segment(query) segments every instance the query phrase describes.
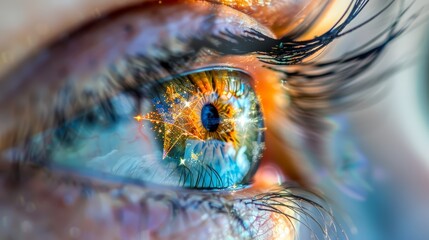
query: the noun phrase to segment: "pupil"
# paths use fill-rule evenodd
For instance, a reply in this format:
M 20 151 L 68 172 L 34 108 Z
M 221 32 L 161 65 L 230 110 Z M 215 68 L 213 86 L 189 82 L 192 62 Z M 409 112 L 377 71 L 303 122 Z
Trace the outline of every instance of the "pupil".
M 204 105 L 201 111 L 201 120 L 203 125 L 209 132 L 213 132 L 217 130 L 218 127 L 220 122 L 219 114 L 215 106 L 211 104 L 207 104 L 205 105 Z

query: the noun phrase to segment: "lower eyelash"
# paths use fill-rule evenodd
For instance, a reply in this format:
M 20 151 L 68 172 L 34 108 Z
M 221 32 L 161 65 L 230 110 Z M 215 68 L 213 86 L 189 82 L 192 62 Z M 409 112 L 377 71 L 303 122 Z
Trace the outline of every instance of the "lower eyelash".
M 279 214 L 286 218 L 290 218 L 294 220 L 304 227 L 307 231 L 304 232 L 309 236 L 298 236 L 301 238 L 309 238 L 314 239 L 321 238 L 326 239 L 347 237 L 342 228 L 334 217 L 326 200 L 320 195 L 314 192 L 301 188 L 300 186 L 289 183 L 282 183 L 280 190 L 259 194 L 251 199 L 251 204 L 258 205 L 258 210 L 271 212 Z M 283 211 L 282 208 L 293 211 L 293 214 L 288 214 Z M 300 231 L 296 229 L 297 233 Z
M 305 189 L 293 183 L 284 183 L 264 193 L 252 193 L 252 189 L 243 190 L 249 192 L 233 192 L 227 191 L 213 192 L 189 191 L 185 190 L 177 191 L 167 188 L 158 189 L 144 186 L 132 186 L 125 184 L 113 185 L 63 176 L 59 173 L 37 169 L 30 169 L 23 167 L 19 170 L 21 178 L 18 185 L 14 184 L 14 191 L 20 188 L 24 190 L 26 185 L 41 180 L 53 194 L 58 189 L 62 189 L 64 201 L 69 201 L 64 189 L 81 192 L 78 198 L 80 203 L 93 198 L 100 194 L 108 196 L 113 201 L 123 201 L 124 212 L 127 206 L 137 204 L 137 208 L 143 208 L 147 202 L 154 201 L 167 206 L 171 213 L 167 225 L 167 231 L 177 231 L 175 227 L 181 224 L 185 228 L 191 224 L 192 214 L 196 213 L 200 216 L 206 215 L 215 231 L 218 226 L 220 233 L 233 235 L 236 239 L 263 239 L 284 230 L 284 226 L 291 227 L 290 231 L 297 237 L 316 239 L 330 239 L 347 238 L 342 228 L 333 216 L 326 200 L 316 193 Z M 227 219 L 228 225 L 216 225 L 216 218 Z M 125 220 L 118 218 L 116 223 L 126 225 Z M 144 213 L 137 214 L 144 222 Z M 238 194 L 245 195 L 244 197 L 233 197 Z M 9 172 L 14 179 L 17 175 Z M 39 179 L 35 181 L 35 177 Z
M 150 198 L 168 202 L 176 219 L 186 218 L 189 210 L 203 210 L 203 213 L 209 216 L 226 215 L 229 220 L 229 229 L 224 229 L 224 231 L 234 234 L 237 238 L 244 239 L 257 239 L 262 237 L 266 234 L 274 234 L 276 225 L 268 226 L 261 222 L 257 222 L 268 216 L 272 221 L 274 216 L 284 221 L 292 227 L 291 231 L 296 234 L 300 231 L 308 234 L 308 237 L 326 239 L 341 237 L 342 233 L 346 238 L 345 234 L 337 224 L 332 214 L 323 202 L 322 198 L 297 186 L 292 187 L 285 184 L 276 190 L 251 197 L 228 200 L 221 195 L 215 194 L 202 194 L 192 195 L 192 193 L 179 195 L 177 198 L 172 197 L 167 194 L 157 194 L 152 196 L 148 196 L 142 201 L 146 201 Z
M 229 220 L 229 228 L 222 231 L 234 234 L 235 238 L 244 239 L 258 239 L 272 232 L 277 225 L 269 226 L 263 226 L 264 222 L 257 222 L 264 219 L 264 214 L 268 214 L 269 218 L 273 220 L 272 214 L 280 218 L 291 226 L 294 233 L 303 232 L 307 233 L 309 237 L 316 239 L 327 239 L 343 237 L 347 237 L 338 224 L 322 198 L 316 194 L 285 182 L 284 184 L 277 189 L 266 193 L 262 193 L 252 197 L 247 197 L 229 200 L 224 195 L 218 194 L 202 194 L 182 193 L 177 196 L 166 193 L 155 193 L 147 195 L 139 201 L 144 202 L 150 199 L 167 203 L 170 207 L 173 214 L 172 222 L 187 219 L 190 210 L 199 212 L 199 214 L 206 214 L 209 216 L 226 215 Z

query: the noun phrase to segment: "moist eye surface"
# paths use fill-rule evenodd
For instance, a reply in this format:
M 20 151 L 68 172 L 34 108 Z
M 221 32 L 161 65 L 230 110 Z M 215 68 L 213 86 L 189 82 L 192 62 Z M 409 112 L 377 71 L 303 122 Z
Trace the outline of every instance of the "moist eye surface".
M 128 178 L 165 185 L 193 188 L 225 188 L 248 184 L 256 170 L 264 148 L 264 125 L 259 100 L 251 85 L 252 80 L 250 76 L 238 69 L 214 68 L 199 70 L 163 80 L 142 89 L 139 97 L 125 92 L 109 99 L 104 100 L 73 119 L 66 121 L 54 129 L 48 130 L 33 137 L 30 141 L 28 150 L 35 156 L 42 156 L 48 160 L 50 164 L 68 167 L 78 170 L 91 170 Z

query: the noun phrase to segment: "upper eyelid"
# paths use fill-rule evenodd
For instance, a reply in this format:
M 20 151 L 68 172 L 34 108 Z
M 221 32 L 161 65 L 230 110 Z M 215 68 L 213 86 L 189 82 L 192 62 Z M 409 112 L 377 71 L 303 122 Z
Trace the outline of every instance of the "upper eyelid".
M 1 95 L 3 99 L 4 100 L 10 97 L 14 97 L 15 100 L 11 106 L 9 103 L 8 107 L 7 107 L 2 110 L 2 114 L 8 115 L 6 114 L 8 114 L 13 117 L 13 124 L 14 125 L 19 126 L 17 125 L 17 121 L 25 121 L 22 123 L 25 123 L 29 117 L 34 118 L 34 120 L 38 120 L 39 118 L 31 115 L 30 113 L 33 113 L 39 109 L 37 106 L 37 102 L 32 101 L 31 104 L 32 103 L 31 111 L 25 110 L 25 105 L 24 108 L 19 107 L 15 104 L 19 104 L 20 100 L 19 102 L 16 96 L 14 96 L 18 91 L 20 94 L 19 98 L 23 98 L 21 99 L 27 98 L 30 94 L 28 93 L 40 92 L 44 92 L 43 94 L 43 98 L 39 98 L 43 104 L 42 104 L 44 109 L 41 112 L 41 114 L 48 112 L 56 112 L 48 110 L 53 108 L 48 106 L 47 103 L 55 103 L 56 101 L 52 101 L 52 97 L 54 96 L 47 96 L 46 91 L 48 88 L 44 87 L 44 91 L 37 91 L 35 88 L 27 86 L 27 88 L 29 92 L 26 92 L 26 90 L 19 87 L 19 84 L 14 87 L 16 88 L 10 88 L 5 86 L 6 82 L 2 82 L 4 83 L 0 83 L 0 85 L 4 85 L 0 88 Z M 28 79 L 32 79 L 31 82 L 33 82 L 34 86 L 40 86 L 38 87 L 46 86 L 48 85 L 43 85 L 41 81 L 37 81 L 37 77 L 40 80 L 46 79 L 48 78 L 44 77 L 42 69 L 45 69 L 45 73 L 47 70 L 49 74 L 52 74 L 51 69 L 53 63 L 54 65 L 55 64 L 57 60 L 53 59 L 53 60 L 50 65 L 49 63 L 43 63 L 44 56 L 45 57 L 49 57 L 47 58 L 54 57 L 50 54 L 43 56 L 43 54 L 42 53 L 41 59 L 42 63 L 38 65 L 40 66 L 29 70 Z M 19 75 L 25 74 L 26 71 L 19 71 L 18 70 L 17 75 L 11 75 L 12 81 L 7 81 L 10 82 L 17 83 L 23 81 L 19 81 Z M 56 84 L 60 84 L 59 78 L 58 80 L 58 74 L 53 76 L 57 76 L 57 77 L 53 79 L 49 82 L 51 90 L 49 91 L 53 91 L 55 89 L 52 85 Z M 120 76 L 124 78 L 125 78 L 123 74 L 125 72 L 131 72 L 128 70 L 133 70 L 126 67 L 122 69 L 122 73 L 120 73 L 116 76 Z M 42 126 L 39 127 L 37 122 L 33 121 L 32 125 L 36 126 L 36 129 L 40 128 L 43 129 L 45 128 Z M 142 61 L 142 56 L 138 55 L 136 58 L 137 61 Z M 22 109 L 19 114 L 17 113 L 12 113 L 17 109 Z M 63 48 L 62 44 L 57 44 L 57 48 Z M 46 101 L 42 99 L 47 98 L 51 100 Z M 41 120 L 45 120 L 46 116 L 41 118 Z M 12 127 L 6 129 L 13 129 L 15 128 L 12 126 Z M 84 78 L 80 78 L 81 81 L 85 80 Z M 37 74 L 34 74 L 34 71 L 37 71 Z M 27 137 L 25 136 L 24 136 L 20 139 L 25 138 Z M 104 76 L 100 72 L 100 76 Z M 76 58 L 71 60 L 76 61 Z M 183 69 L 182 70 L 182 71 L 186 71 L 186 69 Z M 108 74 L 114 73 L 116 72 L 111 72 Z M 11 111 L 6 110 L 9 108 Z M 9 135 L 5 135 L 1 134 L 4 136 L 8 136 Z M 72 103 L 69 100 L 68 103 Z M 191 70 L 193 69 L 187 69 L 187 70 Z M 240 28 L 240 30 L 244 30 L 242 29 Z M 177 72 L 175 73 L 179 73 L 181 72 Z M 74 63 L 73 66 L 75 66 Z M 99 80 L 98 83 L 100 83 Z M 188 46 L 191 47 L 193 46 Z M 48 76 L 50 75 L 45 75 Z M 7 131 L 10 132 L 9 130 Z M 36 132 L 38 131 L 37 129 Z
M 233 47 L 231 48 L 226 48 L 227 51 L 231 50 L 232 54 L 237 54 L 237 52 L 234 52 L 234 46 L 237 47 L 241 47 L 240 44 L 243 43 L 239 41 L 235 42 L 234 40 L 236 39 L 243 40 L 244 43 L 249 43 L 253 45 L 262 45 L 261 47 L 273 47 L 277 44 L 281 42 L 281 40 L 276 40 L 269 37 L 271 36 L 265 36 L 261 33 L 254 31 L 258 34 L 256 38 L 250 38 L 250 40 L 244 38 L 238 34 L 233 35 L 229 32 L 227 32 L 226 38 L 223 38 L 223 43 L 227 43 L 226 47 L 231 46 Z M 263 40 L 268 41 L 268 45 L 266 44 L 260 44 L 262 43 L 260 39 L 257 38 L 261 36 Z M 366 1 L 362 0 L 355 0 L 358 1 L 357 3 L 361 4 Z M 40 75 L 40 71 L 39 70 L 38 74 L 32 76 L 33 79 L 35 77 L 33 76 L 38 76 Z M 253 50 L 257 52 L 260 51 L 264 51 L 262 50 L 258 50 L 258 48 L 252 48 L 257 50 Z M 233 42 L 228 42 L 228 38 L 232 38 Z M 3 92 L 8 90 L 4 88 L 3 88 L 1 88 Z M 244 31 L 245 33 L 246 29 L 241 29 L 243 33 Z M 248 49 L 244 49 L 248 52 L 252 52 L 252 51 L 248 51 Z M 270 44 L 274 44 L 274 45 L 270 45 Z M 238 26 L 241 27 L 243 26 Z
M 3 19 L 0 23 L 0 32 L 9 33 L 0 38 L 0 80 L 12 69 L 16 67 L 23 62 L 26 58 L 37 53 L 41 48 L 49 45 L 53 40 L 77 29 L 83 24 L 102 18 L 107 14 L 114 12 L 119 9 L 129 9 L 135 6 L 150 2 L 156 2 L 149 0 L 124 0 L 120 1 L 114 0 L 98 0 L 90 1 L 74 0 L 68 4 L 53 4 L 48 0 L 43 0 L 38 2 L 36 6 L 32 6 L 31 10 L 26 2 L 11 4 L 4 2 L 0 2 L 0 15 Z
M 131 55 L 138 54 L 139 56 L 144 55 L 155 46 L 160 44 L 158 39 L 154 39 L 153 33 L 149 36 L 144 36 L 142 32 L 138 33 L 139 36 L 133 36 L 131 40 L 125 39 L 129 37 L 115 36 L 123 34 L 121 29 L 110 27 L 110 29 L 103 25 L 109 24 L 112 25 L 111 21 L 116 21 L 120 24 L 129 24 L 121 20 L 120 16 L 128 15 L 128 10 L 123 10 L 123 12 L 119 14 L 113 15 L 113 18 L 118 20 L 104 19 L 101 21 L 96 21 L 85 25 L 80 30 L 75 31 L 66 38 L 55 43 L 45 51 L 37 55 L 23 64 L 28 65 L 40 56 L 42 60 L 47 57 L 52 58 L 59 48 L 61 53 L 72 54 L 73 58 L 76 58 L 76 45 L 85 47 L 90 51 L 93 47 L 89 45 L 97 46 L 100 52 L 100 45 L 106 48 L 112 48 L 112 46 L 120 51 L 128 51 L 121 54 Z M 198 41 L 198 37 L 199 37 L 216 32 L 225 31 L 232 33 L 237 32 L 237 35 L 245 34 L 245 31 L 252 29 L 262 33 L 268 37 L 273 37 L 270 31 L 262 26 L 257 24 L 254 20 L 239 12 L 230 13 L 232 9 L 226 9 L 219 6 L 214 7 L 210 4 L 202 5 L 200 2 L 198 5 L 190 6 L 197 12 L 197 16 L 194 12 L 192 16 L 196 16 L 201 19 L 196 23 L 184 25 L 171 26 L 159 25 L 158 21 L 153 21 L 153 23 L 158 24 L 161 29 L 161 27 L 168 32 L 171 27 L 175 27 L 174 33 L 169 34 L 183 39 L 187 33 L 189 40 Z M 135 17 L 134 22 L 128 25 L 133 27 L 135 31 L 139 32 L 143 28 L 151 27 L 151 24 L 147 21 L 141 20 Z M 90 41 L 81 38 L 88 38 L 88 31 L 92 31 L 97 30 L 99 35 L 103 32 L 103 28 L 107 30 L 104 33 L 104 38 L 93 34 L 98 42 Z M 18 72 L 21 74 L 29 69 L 18 68 L 8 74 L 10 75 L 5 75 L 3 80 L 7 80 L 13 74 Z M 209 44 L 205 39 L 193 43 L 201 48 L 201 44 Z M 189 38 L 190 31 L 194 31 L 195 34 L 201 34 L 194 39 Z M 63 50 L 65 44 L 74 45 L 72 50 Z M 126 41 L 129 44 L 133 44 L 133 46 L 125 47 L 120 45 L 122 41 Z M 130 13 L 140 11 L 138 8 L 129 9 Z M 191 13 L 189 10 L 183 11 L 184 6 L 189 8 L 189 5 L 182 5 L 182 12 Z M 246 22 L 246 26 L 249 25 L 247 29 L 243 27 L 243 22 Z M 161 46 L 157 52 L 162 52 L 162 48 L 166 46 Z M 105 44 L 106 40 L 109 41 L 111 45 Z M 187 46 L 188 49 L 191 49 L 195 46 Z M 181 6 L 177 3 L 174 8 Z M 143 6 L 140 9 L 144 10 L 147 8 Z M 162 10 L 169 8 L 163 6 Z M 161 34 L 161 30 L 155 33 Z M 76 38 L 79 42 L 75 43 Z M 12 80 L 16 83 L 17 79 Z M 96 30 L 93 26 L 97 26 Z M 142 37 L 146 39 L 141 40 Z M 54 64 L 58 65 L 55 61 Z
M 234 33 L 230 31 L 226 31 L 227 35 L 222 35 L 220 36 L 223 41 L 223 43 L 228 43 L 229 40 L 228 38 L 230 37 L 234 37 L 243 38 L 243 35 L 246 35 L 246 31 L 249 31 L 249 29 L 244 29 L 242 25 L 235 26 L 237 31 L 238 29 L 238 33 Z M 259 37 L 263 36 L 263 39 L 269 39 L 274 40 L 272 35 L 269 30 L 262 27 L 259 29 L 250 29 L 260 34 Z M 234 45 L 236 48 L 242 42 L 237 42 L 231 41 L 233 42 L 229 42 L 230 45 L 226 45 L 229 47 L 232 47 L 232 49 L 229 48 L 225 49 L 227 53 L 231 53 L 227 51 L 229 51 L 234 49 Z M 225 16 L 225 12 L 223 12 L 221 8 L 223 6 L 219 6 L 219 9 L 215 9 L 215 10 L 210 9 L 213 13 L 224 14 Z M 242 13 L 239 16 L 237 21 L 243 23 L 241 22 L 245 21 L 246 15 Z M 220 23 L 225 25 L 229 24 L 232 25 L 228 21 L 223 18 L 219 17 L 221 19 Z M 257 24 L 255 21 L 250 18 L 249 22 L 252 23 L 251 26 L 255 27 Z M 259 45 L 260 41 L 256 39 L 252 39 L 249 41 Z M 36 76 L 40 78 L 40 70 L 37 75 L 33 75 L 33 77 Z M 236 52 L 231 54 L 235 55 L 239 53 Z M 202 42 L 201 39 L 198 40 L 200 40 L 199 44 L 203 43 Z M 7 89 L 3 88 L 3 91 L 7 91 Z M 25 95 L 23 91 L 21 95 Z M 222 49 L 215 49 L 218 50 L 222 51 Z M 184 6 L 188 8 L 188 5 Z M 212 5 L 208 6 L 212 8 Z M 210 43 L 206 41 L 205 43 Z M 216 30 L 219 31 L 220 29 Z M 260 30 L 262 31 L 257 31 Z
M 126 0 L 122 1 L 108 0 L 97 0 L 88 2 L 79 0 L 73 0 L 73 7 L 67 6 L 65 7 L 60 4 L 49 5 L 49 7 L 43 7 L 44 2 L 38 2 L 37 8 L 30 10 L 25 16 L 14 13 L 20 12 L 26 13 L 25 9 L 28 9 L 28 5 L 24 3 L 7 4 L 0 8 L 0 15 L 7 21 L 0 21 L 0 31 L 9 33 L 0 39 L 0 82 L 5 75 L 9 71 L 19 63 L 22 63 L 23 59 L 32 54 L 36 53 L 36 50 L 46 45 L 56 36 L 65 35 L 60 32 L 68 32 L 76 28 L 82 23 L 102 17 L 106 13 L 114 12 L 114 10 L 132 6 L 138 4 L 149 2 L 144 0 Z M 24 19 L 35 18 L 38 24 L 31 23 L 31 28 L 23 30 L 25 27 L 24 23 L 29 21 Z M 46 13 L 37 15 L 41 19 L 37 19 L 36 14 L 48 10 Z M 263 31 L 268 36 L 274 38 L 275 36 Z M 59 21 L 52 21 L 52 19 L 62 19 Z M 60 24 L 62 29 L 58 31 Z M 47 4 L 49 0 L 44 0 Z M 90 6 L 84 5 L 89 3 Z M 62 17 L 55 17 L 57 15 Z M 14 24 L 9 23 L 14 22 Z

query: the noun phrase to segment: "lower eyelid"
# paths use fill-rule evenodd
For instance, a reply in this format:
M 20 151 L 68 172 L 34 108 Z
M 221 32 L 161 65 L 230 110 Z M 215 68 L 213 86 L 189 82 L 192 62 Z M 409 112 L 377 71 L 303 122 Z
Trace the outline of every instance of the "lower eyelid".
M 238 236 L 233 227 L 227 231 L 221 231 L 216 223 L 234 223 L 234 219 L 220 211 L 224 208 L 222 201 L 214 196 L 195 195 L 182 198 L 173 193 L 145 192 L 134 189 L 122 189 L 124 197 L 109 193 L 95 193 L 85 197 L 75 189 L 64 186 L 56 186 L 55 191 L 43 192 L 39 185 L 38 191 L 33 189 L 25 193 L 14 192 L 2 197 L 7 203 L 0 206 L 3 222 L 0 227 L 0 237 L 8 233 L 7 225 L 17 225 L 22 227 L 14 231 L 14 238 L 24 239 L 30 236 L 62 238 L 77 237 L 81 239 L 93 236 L 104 239 L 121 238 L 132 239 L 138 236 L 156 236 L 161 239 L 169 239 L 173 236 L 179 236 L 183 234 L 197 234 L 197 232 L 188 232 L 199 227 L 203 230 L 205 226 L 213 229 L 215 234 L 221 234 L 225 236 Z M 219 215 L 213 218 L 213 214 Z
M 34 178 L 28 179 L 15 188 L 3 187 L 4 191 L 0 192 L 0 212 L 2 212 L 2 221 L 0 225 L 0 237 L 7 235 L 11 225 L 20 226 L 19 230 L 14 228 L 14 238 L 24 239 L 30 236 L 61 238 L 77 238 L 82 239 L 93 236 L 104 239 L 121 238 L 131 239 L 135 237 L 150 236 L 159 239 L 167 239 L 194 236 L 198 238 L 205 235 L 208 228 L 213 235 L 222 239 L 229 237 L 248 239 L 258 236 L 257 238 L 292 239 L 302 222 L 306 222 L 303 227 L 306 232 L 317 233 L 304 228 L 309 226 L 319 224 L 327 229 L 330 234 L 337 233 L 327 210 L 319 208 L 317 198 L 295 186 L 289 189 L 273 186 L 269 192 L 257 190 L 253 188 L 229 193 L 205 193 L 183 190 L 179 191 L 146 187 L 126 185 L 120 186 L 98 185 L 93 188 L 83 185 L 72 179 L 65 180 L 58 175 L 49 175 L 37 174 Z

